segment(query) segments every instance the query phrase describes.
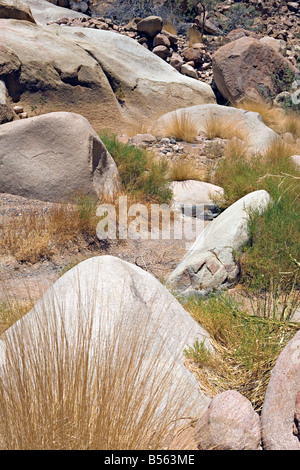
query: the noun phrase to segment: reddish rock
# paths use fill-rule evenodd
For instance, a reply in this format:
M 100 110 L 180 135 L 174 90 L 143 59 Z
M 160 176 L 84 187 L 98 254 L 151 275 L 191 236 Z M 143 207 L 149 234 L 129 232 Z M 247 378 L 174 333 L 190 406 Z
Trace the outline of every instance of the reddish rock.
M 141 33 L 147 34 L 148 36 L 153 37 L 157 34 L 161 32 L 163 24 L 162 18 L 161 18 L 157 16 L 150 16 L 143 19 L 137 23 L 137 31 Z
M 169 48 L 171 45 L 170 41 L 167 36 L 161 33 L 160 33 L 156 35 L 153 42 L 153 46 L 155 47 L 161 45 L 165 46 L 165 47 Z
M 161 46 L 156 46 L 152 51 L 154 54 L 162 58 L 162 59 L 166 59 L 166 58 L 171 56 L 172 54 L 168 48 L 166 46 L 160 45 Z
M 262 410 L 262 425 L 263 445 L 265 450 L 300 450 L 300 445 L 299 434 L 295 436 L 295 418 L 300 419 L 300 398 L 299 394 L 300 374 L 300 331 L 298 331 L 294 338 L 289 342 L 280 355 L 272 372 L 271 377 L 266 393 L 265 399 Z
M 234 103 L 238 102 L 244 98 L 253 99 L 258 99 L 262 97 L 274 98 L 282 89 L 282 87 L 292 74 L 296 72 L 292 64 L 271 48 L 265 45 L 258 40 L 250 37 L 243 37 L 220 47 L 213 56 L 212 60 L 214 79 L 217 87 L 220 92 L 229 102 Z
M 179 54 L 175 53 L 173 53 L 171 57 L 170 64 L 172 66 L 178 71 L 180 72 L 181 68 L 183 64 L 183 60 L 181 56 Z
M 250 401 L 243 396 L 238 391 L 230 390 L 214 396 L 207 410 L 199 420 L 196 426 L 195 439 L 199 450 L 259 450 L 261 442 L 261 432 L 260 419 L 258 415 L 253 409 Z
M 183 55 L 184 59 L 188 62 L 192 61 L 197 64 L 201 62 L 205 53 L 203 49 L 202 44 L 195 44 L 191 47 L 187 48 L 183 51 Z

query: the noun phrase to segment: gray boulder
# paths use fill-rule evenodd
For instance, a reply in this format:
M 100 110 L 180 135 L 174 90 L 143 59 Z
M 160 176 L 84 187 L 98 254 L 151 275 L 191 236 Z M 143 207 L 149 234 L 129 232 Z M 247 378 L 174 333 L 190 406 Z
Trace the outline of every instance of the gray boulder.
M 85 118 L 77 114 L 62 112 L 60 113 L 51 113 L 27 119 L 4 124 L 0 128 L 0 138 L 1 142 L 0 153 L 0 191 L 21 196 L 49 201 L 60 201 L 69 200 L 77 194 L 91 194 L 97 196 L 101 194 L 111 194 L 118 189 L 119 184 L 117 168 L 114 161 L 90 124 Z
M 217 289 L 223 285 L 229 285 L 233 283 L 238 279 L 239 269 L 235 259 L 235 255 L 249 239 L 248 227 L 249 210 L 264 210 L 271 201 L 269 194 L 264 190 L 260 190 L 248 194 L 233 204 L 207 226 L 198 237 L 184 258 L 169 277 L 167 282 L 170 288 L 182 292 L 187 293 L 195 291 L 205 291 L 209 289 Z
M 15 116 L 14 112 L 8 104 L 7 101 L 7 90 L 4 82 L 0 80 L 0 124 L 4 124 L 4 123 L 13 121 Z
M 300 450 L 300 423 L 299 419 L 300 385 L 300 331 L 298 331 L 294 337 L 287 345 L 281 353 L 272 372 L 266 393 L 262 411 L 262 432 L 264 449 L 269 450 Z
M 23 0 L 23 2 L 30 7 L 33 16 L 37 24 L 44 25 L 51 21 L 56 21 L 62 17 L 73 18 L 85 17 L 88 18 L 84 13 L 71 10 L 64 8 L 63 5 L 66 2 L 63 0 L 56 3 L 55 1 L 39 0 Z

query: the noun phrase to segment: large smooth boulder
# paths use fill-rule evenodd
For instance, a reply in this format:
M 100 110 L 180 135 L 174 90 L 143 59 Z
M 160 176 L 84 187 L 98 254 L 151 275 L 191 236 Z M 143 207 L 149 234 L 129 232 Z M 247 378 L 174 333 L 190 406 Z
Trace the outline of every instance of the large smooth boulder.
M 0 192 L 48 201 L 57 201 L 70 200 L 75 196 L 81 194 L 91 194 L 97 196 L 103 194 L 111 194 L 118 190 L 118 172 L 115 162 L 88 121 L 78 114 L 63 112 L 47 114 L 23 120 L 18 120 L 11 123 L 3 124 L 0 128 Z
M 12 18 L 12 19 L 28 21 L 34 23 L 35 23 L 30 7 L 25 3 L 20 0 L 0 0 L 0 18 L 5 18 L 7 19 Z
M 132 39 L 114 32 L 78 27 L 62 27 L 54 24 L 44 27 L 14 20 L 0 20 L 0 39 L 2 47 L 0 54 L 0 78 L 5 81 L 9 94 L 15 102 L 19 102 L 29 114 L 34 105 L 39 111 L 42 103 L 42 112 L 61 111 L 78 112 L 87 118 L 96 129 L 107 128 L 118 130 L 126 125 L 130 126 L 138 122 L 143 123 L 146 115 L 148 122 L 152 122 L 160 115 L 167 111 L 197 103 L 201 104 L 215 101 L 215 97 L 209 85 L 182 75 L 173 68 Z
M 22 348 L 22 367 L 26 368 L 28 358 L 37 356 L 36 370 L 32 374 L 41 374 L 48 357 L 53 357 L 51 366 L 54 384 L 56 380 L 56 372 L 61 366 L 56 364 L 57 350 L 66 360 L 73 355 L 80 337 L 80 344 L 86 344 L 81 353 L 89 348 L 87 367 L 100 363 L 99 367 L 116 372 L 115 368 L 122 368 L 118 375 L 126 380 L 127 373 L 134 381 L 131 386 L 132 401 L 138 394 L 140 388 L 145 391 L 138 406 L 141 413 L 147 405 L 156 407 L 155 413 L 161 414 L 175 412 L 177 418 L 189 416 L 199 417 L 206 409 L 210 401 L 200 390 L 197 380 L 184 365 L 183 350 L 187 344 L 192 344 L 197 340 L 204 343 L 207 348 L 211 348 L 209 336 L 201 327 L 184 309 L 163 285 L 150 274 L 136 266 L 111 256 L 101 256 L 88 259 L 67 272 L 45 293 L 32 310 L 6 331 L 2 338 L 2 351 L 13 348 L 17 352 Z M 121 400 L 123 383 L 114 383 L 107 378 L 107 383 L 111 383 L 109 394 L 119 393 Z M 159 402 L 155 404 L 156 396 L 160 389 L 164 391 Z M 2 353 L 2 362 L 9 364 L 9 357 L 5 358 Z M 20 334 L 24 339 L 21 346 L 17 340 Z M 6 369 L 0 368 L 0 374 L 5 375 Z M 97 385 L 104 394 L 103 388 L 101 382 Z M 92 376 L 87 378 L 87 384 L 93 380 Z M 108 404 L 108 412 L 113 412 Z
M 212 61 L 214 79 L 217 87 L 221 94 L 231 103 L 236 103 L 246 98 L 254 100 L 261 99 L 262 96 L 266 98 L 274 98 L 282 89 L 288 79 L 295 71 L 294 67 L 280 54 L 270 47 L 258 40 L 250 37 L 244 36 L 219 48 L 213 56 Z
M 166 137 L 172 130 L 172 124 L 176 120 L 183 123 L 186 121 L 192 126 L 196 128 L 199 134 L 206 131 L 206 125 L 211 119 L 225 123 L 228 123 L 245 135 L 245 142 L 250 151 L 256 152 L 266 150 L 273 140 L 279 137 L 276 132 L 265 125 L 260 114 L 241 109 L 213 104 L 206 104 L 202 105 L 197 105 L 176 110 L 162 115 L 153 125 L 149 132 L 158 138 Z
M 195 440 L 199 450 L 259 450 L 261 443 L 261 427 L 259 415 L 254 410 L 250 401 L 237 391 L 233 390 L 228 390 L 217 395 L 213 398 L 207 410 L 199 420 L 196 425 Z
M 281 353 L 272 372 L 266 393 L 262 411 L 262 432 L 264 449 L 269 450 L 300 450 L 300 431 L 299 410 L 300 388 L 300 331 L 298 331 L 294 337 L 287 345 Z
M 216 289 L 223 285 L 229 285 L 233 283 L 237 280 L 239 272 L 239 268 L 235 259 L 235 255 L 249 239 L 248 228 L 249 210 L 264 210 L 271 201 L 269 194 L 264 190 L 260 190 L 248 194 L 233 204 L 207 226 L 198 237 L 184 258 L 169 277 L 167 283 L 171 289 L 179 292 L 186 293 Z

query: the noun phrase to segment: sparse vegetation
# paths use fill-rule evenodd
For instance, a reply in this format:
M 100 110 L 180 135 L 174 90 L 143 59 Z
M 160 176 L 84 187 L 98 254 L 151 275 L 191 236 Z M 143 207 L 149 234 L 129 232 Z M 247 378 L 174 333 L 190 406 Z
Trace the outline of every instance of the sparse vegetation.
M 212 138 L 219 137 L 225 139 L 231 139 L 235 137 L 241 140 L 246 140 L 246 133 L 242 126 L 233 121 L 228 120 L 225 116 L 220 116 L 211 114 L 205 121 L 205 131 L 209 139 L 214 139 Z
M 90 237 L 95 238 L 97 221 L 96 212 L 96 200 L 91 196 L 80 195 L 73 204 L 55 204 L 45 213 L 26 212 L 18 216 L 6 216 L 0 223 L 0 253 L 5 253 L 14 256 L 17 261 L 24 262 L 34 263 L 38 261 L 42 258 L 47 258 L 57 251 L 67 248 L 73 242 Z
M 169 179 L 172 181 L 177 181 L 196 180 L 203 181 L 204 177 L 204 172 L 197 169 L 193 161 L 185 159 L 182 159 L 170 164 Z
M 129 144 L 125 144 L 120 142 L 115 134 L 103 131 L 100 135 L 101 139 L 117 164 L 121 180 L 126 192 L 137 194 L 141 195 L 141 200 L 150 199 L 156 200 L 159 202 L 169 202 L 172 196 L 172 194 L 168 186 L 167 174 L 168 166 L 166 162 L 156 162 L 149 152 Z
M 236 390 L 249 399 L 256 410 L 260 411 L 262 406 L 266 390 L 270 377 L 271 372 L 280 353 L 284 347 L 300 328 L 300 324 L 295 324 L 270 317 L 260 316 L 258 311 L 252 311 L 243 304 L 240 298 L 238 303 L 229 293 L 217 296 L 213 296 L 207 300 L 200 300 L 190 299 L 184 306 L 198 322 L 208 331 L 211 336 L 215 352 L 210 354 L 199 342 L 187 348 L 185 353 L 190 362 L 189 367 L 198 375 L 200 383 L 205 393 L 212 397 L 218 393 L 232 389 Z
M 297 259 L 300 255 L 299 249 L 300 245 L 300 226 L 299 172 L 295 164 L 290 158 L 295 149 L 281 140 L 276 140 L 264 155 L 250 156 L 246 154 L 238 155 L 234 153 L 221 160 L 218 165 L 213 177 L 213 182 L 224 188 L 224 200 L 217 203 L 227 207 L 248 193 L 260 189 L 267 190 L 274 202 L 262 215 L 257 212 L 251 214 L 249 225 L 250 240 L 240 258 L 242 270 L 242 281 L 252 287 L 264 289 L 269 287 L 273 279 L 278 280 L 284 274 L 286 286 L 292 286 L 295 271 L 291 266 L 290 254 Z
M 279 134 L 283 134 L 287 132 L 291 133 L 295 139 L 300 138 L 300 117 L 299 112 L 293 111 L 288 110 L 273 106 L 263 100 L 257 101 L 242 100 L 238 105 L 237 103 L 236 107 L 250 111 L 259 113 L 262 117 L 265 124 Z

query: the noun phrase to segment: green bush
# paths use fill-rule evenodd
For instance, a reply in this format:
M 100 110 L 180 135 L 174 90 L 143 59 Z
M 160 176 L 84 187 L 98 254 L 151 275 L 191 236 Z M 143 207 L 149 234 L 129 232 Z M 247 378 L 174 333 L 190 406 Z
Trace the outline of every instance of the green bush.
M 209 334 L 214 348 L 213 352 L 205 349 L 202 343 L 196 342 L 185 349 L 185 356 L 192 362 L 193 370 L 199 377 L 199 381 L 207 394 L 212 396 L 223 391 L 232 389 L 237 390 L 250 400 L 257 411 L 261 409 L 272 370 L 280 353 L 289 340 L 294 336 L 296 331 L 300 328 L 299 324 L 286 321 L 279 321 L 272 318 L 265 318 L 258 315 L 256 311 L 250 311 L 245 307 L 246 302 L 236 299 L 228 293 L 204 299 L 191 298 L 183 305 L 193 317 Z
M 149 153 L 145 150 L 132 145 L 119 142 L 116 135 L 112 133 L 105 132 L 100 134 L 101 139 L 104 144 L 116 163 L 122 183 L 126 191 L 130 193 L 139 194 L 144 197 L 156 200 L 161 203 L 169 203 L 172 197 L 172 193 L 169 187 L 169 182 L 167 177 L 168 167 L 167 163 L 155 162 Z

